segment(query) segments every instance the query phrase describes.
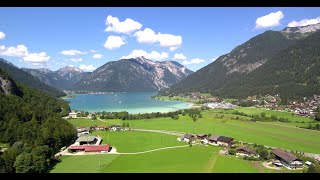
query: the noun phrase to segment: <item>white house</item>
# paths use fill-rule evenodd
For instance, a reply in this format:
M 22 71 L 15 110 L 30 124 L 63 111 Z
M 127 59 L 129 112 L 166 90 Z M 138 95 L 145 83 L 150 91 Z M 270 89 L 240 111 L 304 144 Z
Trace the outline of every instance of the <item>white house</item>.
M 75 112 L 70 112 L 68 116 L 70 118 L 77 118 L 77 115 L 81 113 Z

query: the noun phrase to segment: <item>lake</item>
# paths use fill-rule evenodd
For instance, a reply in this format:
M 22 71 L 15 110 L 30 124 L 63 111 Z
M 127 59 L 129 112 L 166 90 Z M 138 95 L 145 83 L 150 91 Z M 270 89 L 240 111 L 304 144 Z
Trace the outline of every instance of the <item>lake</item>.
M 157 95 L 157 92 L 133 92 L 131 93 L 124 93 L 102 94 L 72 94 L 73 98 L 66 98 L 65 100 L 70 102 L 71 109 L 81 110 L 91 112 L 105 111 L 108 112 L 115 112 L 126 111 L 133 114 L 142 113 L 160 112 L 164 112 L 177 111 L 175 110 L 190 108 L 193 104 L 180 101 L 170 101 L 154 100 L 151 96 Z

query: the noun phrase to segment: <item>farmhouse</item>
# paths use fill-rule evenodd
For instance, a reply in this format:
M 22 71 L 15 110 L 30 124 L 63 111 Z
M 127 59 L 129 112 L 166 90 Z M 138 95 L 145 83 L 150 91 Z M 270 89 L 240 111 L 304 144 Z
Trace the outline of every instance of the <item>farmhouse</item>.
M 109 152 L 110 149 L 110 145 L 86 145 L 82 146 L 71 146 L 68 148 L 69 152 L 84 152 L 82 151 L 87 152 Z
M 303 165 L 302 161 L 295 156 L 281 149 L 273 149 L 272 152 L 281 163 L 288 168 L 301 168 Z
M 191 134 L 186 134 L 181 137 L 177 139 L 180 141 L 182 141 L 189 142 L 191 140 L 193 142 L 194 142 L 194 138 L 195 136 Z
M 217 140 L 217 144 L 221 146 L 231 146 L 233 143 L 234 139 L 230 137 L 220 136 L 219 136 Z
M 77 115 L 81 113 L 78 112 L 70 112 L 68 115 L 69 118 L 77 118 Z
M 258 153 L 254 150 L 244 146 L 240 146 L 242 147 L 238 147 L 236 150 L 236 155 L 245 156 L 256 156 L 257 154 Z
M 95 143 L 99 140 L 94 136 L 87 135 L 83 135 L 81 136 L 76 140 L 75 144 L 78 145 L 89 144 L 93 145 L 91 144 L 97 144 Z
M 217 144 L 219 136 L 215 135 L 211 135 L 208 139 L 208 143 L 212 145 L 218 145 L 218 142 Z
M 205 134 L 197 134 L 197 138 L 200 139 L 206 139 L 207 137 L 207 135 Z
M 109 129 L 111 131 L 120 131 L 121 130 L 121 126 L 118 124 L 114 125 L 111 125 Z

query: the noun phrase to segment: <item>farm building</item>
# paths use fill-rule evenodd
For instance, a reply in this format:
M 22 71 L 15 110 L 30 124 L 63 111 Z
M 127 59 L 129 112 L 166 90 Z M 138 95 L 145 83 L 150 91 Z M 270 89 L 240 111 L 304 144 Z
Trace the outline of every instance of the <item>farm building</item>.
M 208 139 L 208 143 L 212 145 L 218 145 L 218 139 L 220 136 L 215 135 L 211 135 Z
M 205 134 L 197 134 L 197 138 L 200 139 L 206 139 L 207 137 L 207 135 Z
M 109 152 L 110 148 L 110 146 L 108 145 L 85 145 L 83 146 L 71 146 L 67 149 L 71 152 L 84 152 L 82 151 L 87 152 Z
M 217 144 L 221 146 L 231 146 L 233 143 L 234 139 L 230 137 L 220 136 L 219 136 L 217 140 Z
M 119 131 L 123 128 L 118 124 L 114 125 L 111 125 L 109 129 L 111 131 Z
M 281 163 L 285 166 L 289 168 L 301 168 L 303 165 L 302 161 L 295 156 L 281 149 L 273 149 L 272 152 Z
M 69 118 L 77 118 L 77 115 L 81 113 L 78 112 L 70 112 L 68 115 Z
M 94 136 L 87 135 L 83 135 L 81 136 L 77 139 L 75 144 L 80 145 L 87 144 L 92 144 L 90 145 L 95 144 L 96 144 L 96 143 L 98 139 Z
M 258 153 L 254 150 L 244 146 L 240 146 L 242 147 L 238 147 L 236 150 L 236 155 L 245 156 L 256 156 L 257 154 Z
M 191 134 L 186 134 L 181 137 L 177 139 L 180 141 L 182 141 L 189 142 L 191 139 L 193 143 L 194 142 L 194 138 L 195 136 Z

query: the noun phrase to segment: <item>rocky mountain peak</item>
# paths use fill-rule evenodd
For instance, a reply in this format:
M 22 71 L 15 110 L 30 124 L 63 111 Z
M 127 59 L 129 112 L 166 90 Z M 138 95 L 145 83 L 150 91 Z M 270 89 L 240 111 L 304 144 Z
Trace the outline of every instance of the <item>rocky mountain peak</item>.
M 286 28 L 282 30 L 282 32 L 289 33 L 301 33 L 301 34 L 314 32 L 320 29 L 320 23 L 316 24 L 313 24 L 305 26 L 290 27 L 286 27 Z

